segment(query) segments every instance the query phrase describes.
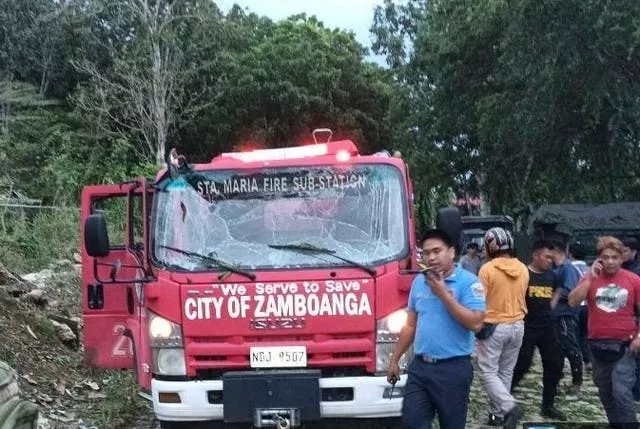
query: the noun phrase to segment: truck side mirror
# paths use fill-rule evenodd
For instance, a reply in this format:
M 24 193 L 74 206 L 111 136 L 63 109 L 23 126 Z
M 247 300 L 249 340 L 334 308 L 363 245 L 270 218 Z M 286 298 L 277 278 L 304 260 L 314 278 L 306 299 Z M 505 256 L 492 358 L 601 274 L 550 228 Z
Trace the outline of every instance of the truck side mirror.
M 85 221 L 84 234 L 84 240 L 85 248 L 89 256 L 94 257 L 105 257 L 109 255 L 110 247 L 105 216 L 101 214 L 92 214 L 87 217 Z
M 455 207 L 446 207 L 438 210 L 436 217 L 436 228 L 440 229 L 447 233 L 452 239 L 458 253 L 460 250 L 460 242 L 462 231 L 462 221 L 459 209 Z

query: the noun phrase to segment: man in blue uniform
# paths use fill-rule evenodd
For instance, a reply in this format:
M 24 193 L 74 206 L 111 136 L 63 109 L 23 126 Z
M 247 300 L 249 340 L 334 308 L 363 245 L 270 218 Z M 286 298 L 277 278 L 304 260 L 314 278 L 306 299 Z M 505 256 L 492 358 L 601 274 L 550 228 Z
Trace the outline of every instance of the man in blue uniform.
M 553 256 L 558 285 L 554 292 L 554 296 L 551 303 L 553 327 L 560 350 L 564 356 L 569 360 L 572 376 L 572 386 L 568 389 L 569 394 L 576 395 L 580 392 L 583 381 L 583 359 L 579 341 L 578 321 L 579 317 L 579 309 L 568 305 L 568 295 L 578 284 L 580 280 L 580 273 L 567 257 L 565 244 L 560 241 L 552 241 L 554 248 Z
M 404 391 L 403 410 L 403 426 L 408 429 L 429 429 L 437 413 L 441 427 L 449 429 L 461 429 L 465 427 L 469 394 L 473 376 L 471 357 L 474 347 L 474 333 L 479 331 L 483 325 L 485 305 L 484 289 L 476 276 L 454 264 L 455 250 L 452 238 L 441 230 L 429 230 L 422 240 L 423 259 L 429 270 L 414 279 L 409 296 L 407 322 L 402 330 L 392 356 L 388 372 L 388 379 L 391 384 L 399 378 L 400 372 L 398 364 L 400 358 L 413 342 L 415 356 L 408 368 L 408 376 Z

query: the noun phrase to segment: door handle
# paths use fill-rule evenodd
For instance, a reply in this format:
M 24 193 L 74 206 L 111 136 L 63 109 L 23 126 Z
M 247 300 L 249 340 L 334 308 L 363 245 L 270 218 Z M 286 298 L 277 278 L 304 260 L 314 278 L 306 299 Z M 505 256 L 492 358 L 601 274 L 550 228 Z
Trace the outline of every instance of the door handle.
M 88 285 L 88 305 L 89 309 L 95 310 L 104 308 L 104 293 L 103 284 L 98 283 Z

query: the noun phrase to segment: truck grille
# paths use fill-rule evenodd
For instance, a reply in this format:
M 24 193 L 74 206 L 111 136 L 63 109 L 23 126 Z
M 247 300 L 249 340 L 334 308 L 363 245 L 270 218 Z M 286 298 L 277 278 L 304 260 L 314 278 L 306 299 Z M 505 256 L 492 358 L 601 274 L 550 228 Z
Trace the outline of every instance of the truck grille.
M 342 334 L 333 336 L 326 334 L 318 335 L 276 336 L 190 337 L 185 338 L 185 350 L 188 366 L 206 378 L 217 377 L 217 372 L 233 369 L 245 369 L 249 367 L 249 352 L 251 346 L 292 344 L 307 346 L 307 367 L 312 368 L 326 369 L 337 368 L 370 369 L 375 365 L 373 360 L 375 341 L 373 333 L 363 333 L 347 335 Z
M 342 402 L 353 401 L 354 397 L 354 389 L 349 387 L 350 388 L 325 388 L 321 389 L 321 400 L 324 402 Z M 224 404 L 224 390 L 213 390 L 207 392 L 207 396 L 209 404 Z
M 320 368 L 322 378 L 345 377 L 358 377 L 370 375 L 367 372 L 364 367 L 356 367 L 353 366 L 349 367 L 342 367 Z M 220 380 L 228 369 L 221 370 L 219 369 L 196 369 L 196 377 L 188 377 L 185 379 L 208 380 Z

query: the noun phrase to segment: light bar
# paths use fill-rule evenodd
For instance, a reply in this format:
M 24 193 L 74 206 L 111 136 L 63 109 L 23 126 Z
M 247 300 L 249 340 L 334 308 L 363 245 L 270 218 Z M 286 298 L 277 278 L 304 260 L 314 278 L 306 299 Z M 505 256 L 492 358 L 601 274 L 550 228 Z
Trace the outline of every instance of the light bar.
M 244 152 L 222 153 L 221 157 L 233 158 L 244 162 L 267 161 L 293 159 L 297 159 L 311 157 L 327 155 L 329 151 L 326 144 L 316 144 L 314 145 L 310 145 L 295 147 L 272 149 L 263 149 Z
M 351 157 L 358 156 L 358 149 L 352 141 L 348 140 L 342 141 L 331 142 L 320 144 L 306 145 L 295 147 L 290 147 L 271 149 L 260 149 L 223 153 L 214 158 L 212 162 L 219 160 L 237 160 L 243 162 L 256 162 L 288 160 L 327 156 L 328 155 L 335 155 L 338 162 L 347 162 Z

